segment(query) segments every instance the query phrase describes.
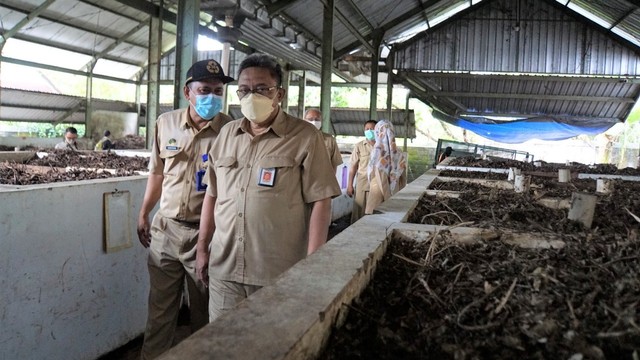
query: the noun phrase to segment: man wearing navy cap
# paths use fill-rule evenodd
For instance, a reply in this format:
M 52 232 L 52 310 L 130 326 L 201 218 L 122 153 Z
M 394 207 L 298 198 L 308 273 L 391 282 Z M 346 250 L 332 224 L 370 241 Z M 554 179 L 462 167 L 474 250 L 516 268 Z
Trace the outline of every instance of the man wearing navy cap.
M 150 285 L 148 318 L 141 355 L 142 360 L 155 358 L 172 346 L 179 313 L 185 278 L 187 286 L 192 332 L 208 323 L 208 290 L 197 279 L 195 271 L 196 245 L 198 239 L 200 215 L 206 187 L 202 182 L 208 154 L 222 126 L 233 119 L 220 112 L 223 105 L 224 85 L 235 79 L 225 75 L 219 63 L 214 60 L 203 60 L 194 63 L 187 72 L 187 79 L 183 89 L 183 95 L 189 102 L 188 108 L 175 110 L 162 114 L 157 119 L 149 166 L 149 175 L 146 189 L 138 220 L 137 231 L 139 240 L 144 247 L 149 249 L 148 262 Z M 148 215 L 160 200 L 159 208 L 150 224 Z

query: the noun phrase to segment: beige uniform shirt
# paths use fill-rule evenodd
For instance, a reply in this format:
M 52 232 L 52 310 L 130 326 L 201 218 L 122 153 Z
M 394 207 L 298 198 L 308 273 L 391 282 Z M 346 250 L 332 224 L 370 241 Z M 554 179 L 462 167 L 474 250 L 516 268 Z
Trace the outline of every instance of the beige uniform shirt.
M 373 147 L 366 139 L 359 142 L 355 145 L 350 157 L 350 163 L 353 167 L 354 163 L 358 165 L 355 186 L 358 191 L 369 191 L 369 184 L 367 172 L 369 161 L 370 155 Z
M 324 142 L 332 165 L 335 171 L 336 168 L 343 163 L 342 157 L 336 140 L 333 135 L 322 132 Z
M 309 214 L 306 209 L 310 203 L 340 195 L 340 190 L 320 132 L 308 123 L 284 113 L 281 108 L 274 122 L 266 133 L 253 137 L 247 132 L 250 126 L 249 121 L 243 118 L 230 123 L 223 128 L 210 153 L 210 162 L 207 172 L 208 183 L 207 194 L 217 198 L 214 212 L 216 228 L 212 239 L 208 275 L 216 279 L 261 286 L 268 285 L 279 275 L 307 255 Z
M 200 169 L 206 169 L 206 164 L 202 160 L 202 155 L 209 152 L 222 126 L 232 120 L 228 115 L 220 113 L 208 124 L 200 130 L 192 126 L 188 116 L 188 109 L 180 109 L 165 113 L 159 116 L 156 122 L 154 142 L 149 163 L 149 170 L 151 174 L 163 175 L 162 192 L 158 214 L 171 219 L 195 223 L 199 221 L 205 191 L 197 191 L 196 184 L 196 172 Z

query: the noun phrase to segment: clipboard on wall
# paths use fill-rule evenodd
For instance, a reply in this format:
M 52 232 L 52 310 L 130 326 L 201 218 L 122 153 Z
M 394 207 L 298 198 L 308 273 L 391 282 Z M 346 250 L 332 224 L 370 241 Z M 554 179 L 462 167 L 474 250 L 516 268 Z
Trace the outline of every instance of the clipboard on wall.
M 131 238 L 131 230 L 130 221 L 131 217 L 130 196 L 130 191 L 116 191 L 103 194 L 103 224 L 104 234 L 103 248 L 106 253 L 113 253 L 133 246 Z

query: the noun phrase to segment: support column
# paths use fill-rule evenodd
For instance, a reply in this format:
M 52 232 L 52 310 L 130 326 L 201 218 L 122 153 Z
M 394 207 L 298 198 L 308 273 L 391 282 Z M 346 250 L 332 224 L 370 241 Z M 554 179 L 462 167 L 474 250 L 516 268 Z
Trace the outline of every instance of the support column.
M 183 87 L 186 80 L 186 71 L 197 59 L 197 44 L 199 24 L 200 0 L 178 0 L 177 23 L 176 52 L 176 61 L 174 81 L 174 108 L 183 108 L 188 106 L 188 102 L 183 95 Z
M 221 66 L 225 74 L 225 75 L 234 77 L 230 73 L 230 55 L 231 43 L 228 41 L 223 42 L 223 47 L 221 57 Z M 229 102 L 228 86 L 225 83 L 224 99 L 222 113 L 229 114 L 228 108 Z M 225 17 L 225 25 L 229 28 L 233 27 L 233 16 L 227 15 Z
M 281 86 L 285 91 L 285 95 L 281 103 L 281 107 L 285 112 L 289 113 L 288 108 L 289 106 L 288 101 L 289 93 L 290 77 L 290 73 L 289 69 L 291 65 L 287 64 L 286 65 L 282 67 L 282 82 Z
M 322 125 L 321 130 L 330 134 L 330 126 L 331 90 L 331 81 L 333 57 L 333 23 L 335 7 L 334 0 L 326 0 L 324 6 L 323 17 L 322 56 L 321 81 L 320 110 L 323 116 Z
M 392 113 L 393 107 L 392 103 L 393 97 L 392 99 L 393 93 L 393 80 L 394 54 L 394 50 L 391 50 L 386 60 L 387 74 L 387 119 L 392 122 Z
M 223 42 L 223 47 L 221 55 L 221 66 L 226 76 L 231 76 L 229 75 L 230 65 L 229 67 L 230 61 L 230 51 L 231 45 L 229 41 Z M 225 15 L 225 25 L 229 28 L 233 27 L 233 17 L 229 15 Z
M 410 114 L 409 104 L 411 92 L 410 94 L 410 91 L 407 95 L 405 107 L 405 131 L 403 145 L 403 151 L 407 153 L 408 144 L 409 130 L 410 120 L 409 122 Z
M 142 105 L 141 98 L 142 84 L 142 80 L 144 72 L 142 71 L 141 70 L 136 78 L 137 79 L 136 86 L 135 94 L 135 98 L 136 104 L 135 102 L 136 114 L 137 114 L 136 119 L 136 124 L 134 132 L 134 135 L 139 136 L 139 129 L 140 125 L 139 123 Z M 146 140 L 145 143 L 146 145 Z
M 369 117 L 373 120 L 377 120 L 377 101 L 378 79 L 379 66 L 378 64 L 380 56 L 380 46 L 382 38 L 382 32 L 376 31 L 373 36 L 373 48 L 375 49 L 375 53 L 372 53 L 371 78 L 370 109 L 370 113 Z
M 148 55 L 147 86 L 147 106 L 145 115 L 146 133 L 146 148 L 150 149 L 152 145 L 155 131 L 156 120 L 159 114 L 159 97 L 160 87 L 159 83 L 160 77 L 161 48 L 162 40 L 162 11 L 160 11 L 158 17 L 151 16 L 149 26 L 149 48 Z M 159 8 L 163 9 L 163 0 L 160 0 Z
M 93 97 L 92 93 L 93 87 L 93 71 L 96 65 L 96 61 L 94 58 L 87 67 L 87 75 L 85 99 L 86 106 L 85 107 L 85 137 L 91 137 L 90 128 L 91 128 L 93 107 Z
M 298 82 L 299 89 L 298 98 L 298 116 L 299 118 L 303 118 L 305 110 L 305 102 L 306 80 L 306 71 L 303 70 Z

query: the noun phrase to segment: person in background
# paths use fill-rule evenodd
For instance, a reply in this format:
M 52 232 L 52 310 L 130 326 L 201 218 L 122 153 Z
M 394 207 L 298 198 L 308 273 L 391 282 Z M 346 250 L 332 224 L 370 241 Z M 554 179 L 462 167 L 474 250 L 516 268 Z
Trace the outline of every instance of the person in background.
M 380 204 L 388 199 L 406 185 L 406 177 L 407 159 L 406 154 L 398 150 L 396 145 L 394 128 L 391 122 L 386 120 L 380 120 L 375 127 L 375 143 L 372 151 L 367 169 L 367 175 L 369 182 L 370 189 L 366 203 L 365 214 L 373 214 L 374 209 Z
M 339 148 L 335 137 L 330 134 L 321 131 L 322 119 L 322 115 L 320 111 L 316 109 L 309 109 L 305 111 L 304 120 L 314 125 L 322 134 L 327 151 L 333 167 L 335 171 L 339 165 L 343 163 Z
M 438 159 L 438 163 L 442 162 L 443 161 L 450 156 L 451 156 L 453 150 L 452 149 L 450 146 L 447 146 L 443 152 L 440 155 Z
M 208 323 L 208 290 L 196 278 L 196 243 L 198 238 L 200 217 L 206 186 L 202 182 L 209 152 L 223 125 L 232 120 L 228 115 L 221 113 L 225 85 L 234 79 L 225 75 L 220 65 L 214 60 L 203 60 L 195 63 L 188 69 L 186 82 L 183 88 L 183 96 L 190 102 L 187 108 L 164 113 L 157 118 L 150 159 L 147 186 L 138 219 L 137 232 L 142 246 L 149 249 L 148 264 L 150 284 L 148 317 L 141 354 L 141 359 L 154 359 L 172 346 L 186 278 L 192 333 Z M 150 225 L 148 216 L 159 200 L 159 208 Z
M 209 310 L 210 322 L 262 287 L 273 283 L 276 278 L 296 263 L 315 251 L 326 242 L 331 218 L 331 198 L 341 194 L 321 133 L 301 120 L 285 113 L 279 104 L 286 94 L 282 86 L 282 69 L 275 59 L 263 54 L 253 54 L 244 59 L 239 66 L 237 92 L 244 117 L 224 126 L 211 151 L 206 175 L 209 184 L 202 209 L 197 255 L 198 277 L 209 286 Z
M 109 130 L 105 130 L 103 134 L 104 135 L 102 139 L 96 144 L 94 150 L 96 151 L 105 150 L 109 150 L 114 149 L 114 147 L 110 137 L 111 134 Z
M 63 149 L 77 151 L 78 147 L 77 141 L 78 135 L 77 129 L 74 127 L 66 127 L 64 135 L 64 141 L 59 143 L 55 145 L 55 149 Z
M 367 176 L 367 169 L 369 162 L 369 157 L 375 143 L 375 138 L 374 129 L 376 124 L 376 120 L 368 120 L 364 125 L 364 131 L 365 139 L 359 142 L 355 145 L 350 158 L 350 165 L 347 188 L 347 195 L 354 198 L 351 219 L 352 224 L 363 216 L 369 187 Z M 357 180 L 354 186 L 354 178 Z

